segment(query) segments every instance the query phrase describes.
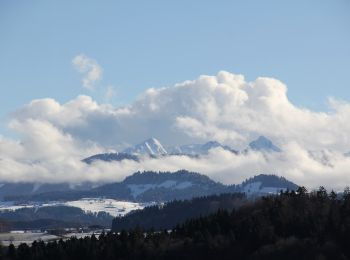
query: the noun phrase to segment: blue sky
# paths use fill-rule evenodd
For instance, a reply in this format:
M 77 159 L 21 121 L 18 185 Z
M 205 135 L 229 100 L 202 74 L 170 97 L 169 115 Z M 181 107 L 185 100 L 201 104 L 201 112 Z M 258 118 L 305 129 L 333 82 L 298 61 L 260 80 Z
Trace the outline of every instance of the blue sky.
M 288 85 L 288 95 L 294 104 L 316 110 L 327 110 L 326 102 L 328 95 L 350 101 L 350 15 L 350 2 L 345 0 L 325 1 L 269 1 L 79 1 L 1 1 L 0 6 L 0 75 L 0 114 L 3 118 L 10 112 L 33 99 L 51 97 L 62 102 L 67 101 L 80 94 L 89 94 L 100 102 L 104 101 L 101 93 L 97 90 L 92 92 L 81 88 L 81 77 L 73 68 L 71 62 L 75 56 L 82 53 L 96 60 L 103 69 L 103 78 L 98 84 L 98 89 L 102 90 L 111 84 L 116 88 L 117 94 L 111 102 L 117 105 L 129 103 L 146 88 L 169 85 L 189 79 L 193 79 L 202 74 L 215 75 L 220 69 L 245 75 L 248 80 L 253 80 L 259 76 L 270 76 L 280 79 Z
M 73 181 L 116 181 L 116 171 L 120 179 L 140 169 L 172 171 L 182 169 L 200 172 L 226 183 L 237 183 L 254 174 L 264 173 L 279 173 L 293 181 L 313 187 L 328 184 L 338 188 L 349 182 L 350 157 L 344 156 L 350 149 L 350 0 L 232 1 L 64 1 L 16 1 L 0 1 L 0 159 L 0 181 L 24 181 L 41 179 L 48 182 Z M 276 154 L 245 153 L 236 155 L 220 149 L 202 158 L 186 160 L 170 157 L 117 164 L 102 163 L 88 166 L 80 160 L 95 154 L 113 150 L 121 151 L 152 136 L 158 138 L 164 146 L 217 141 L 241 151 L 259 135 L 265 135 L 281 148 L 283 156 Z M 105 92 L 114 87 L 116 94 L 107 101 Z M 331 114 L 327 103 L 327 97 L 334 97 Z M 259 76 L 274 77 L 288 85 L 288 99 L 285 86 L 276 80 Z M 149 87 L 174 86 L 146 91 Z M 107 106 L 99 104 L 108 101 L 114 106 Z M 173 84 L 188 80 L 182 86 Z M 204 73 L 212 77 L 198 77 Z M 235 74 L 244 74 L 246 80 Z M 127 104 L 126 108 L 115 108 Z

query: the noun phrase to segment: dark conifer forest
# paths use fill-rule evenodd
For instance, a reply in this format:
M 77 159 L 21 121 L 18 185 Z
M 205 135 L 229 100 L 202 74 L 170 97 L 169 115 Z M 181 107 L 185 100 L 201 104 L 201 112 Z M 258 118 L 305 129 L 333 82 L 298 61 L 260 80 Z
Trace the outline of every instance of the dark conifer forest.
M 154 229 L 152 230 L 172 229 L 178 224 L 183 222 L 189 219 L 208 215 L 215 212 L 220 209 L 224 209 L 230 211 L 236 209 L 249 202 L 244 193 L 230 193 L 226 194 L 214 195 L 196 198 L 189 200 L 177 200 L 160 205 L 149 206 L 141 210 L 137 210 L 125 216 L 115 218 L 112 223 L 112 231 L 117 232 L 134 228 L 135 227 L 139 227 L 145 230 Z
M 171 230 L 163 230 L 159 231 L 136 228 L 115 233 L 104 233 L 97 237 L 93 236 L 80 239 L 74 238 L 46 243 L 38 241 L 30 245 L 22 244 L 17 248 L 13 246 L 1 247 L 1 259 L 22 260 L 55 260 L 136 259 L 279 259 L 350 259 L 350 190 L 346 189 L 341 197 L 333 192 L 328 193 L 322 186 L 319 190 L 309 193 L 303 188 L 299 188 L 297 192 L 284 192 L 277 196 L 264 197 L 231 210 L 219 210 L 212 214 L 187 220 L 177 225 Z

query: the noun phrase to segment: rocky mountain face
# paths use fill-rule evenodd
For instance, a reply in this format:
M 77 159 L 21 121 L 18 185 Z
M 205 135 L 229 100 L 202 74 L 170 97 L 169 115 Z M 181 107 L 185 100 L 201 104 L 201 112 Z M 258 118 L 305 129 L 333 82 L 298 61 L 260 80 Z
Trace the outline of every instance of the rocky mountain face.
M 123 153 L 137 155 L 146 155 L 144 154 L 151 155 L 155 155 L 153 156 L 161 155 L 165 155 L 168 153 L 167 152 L 159 141 L 155 138 L 151 138 L 147 140 L 146 140 L 143 142 L 134 146 L 135 147 L 130 147 L 124 150 Z

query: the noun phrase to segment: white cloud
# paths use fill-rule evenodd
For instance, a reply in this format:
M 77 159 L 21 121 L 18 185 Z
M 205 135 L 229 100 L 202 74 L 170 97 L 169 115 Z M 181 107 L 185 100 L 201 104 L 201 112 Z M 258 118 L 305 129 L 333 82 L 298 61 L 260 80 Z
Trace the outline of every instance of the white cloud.
M 92 90 L 95 88 L 95 83 L 102 78 L 102 75 L 103 71 L 101 67 L 97 62 L 96 60 L 90 58 L 83 54 L 82 54 L 75 56 L 72 62 L 72 63 L 74 67 L 77 71 L 83 75 L 82 81 L 83 87 Z
M 234 183 L 258 173 L 277 173 L 299 183 L 313 187 L 320 185 L 329 185 L 340 187 L 350 183 L 347 171 L 350 166 L 350 158 L 343 156 L 343 152 L 350 151 L 350 103 L 330 99 L 330 112 L 316 112 L 296 106 L 289 101 L 287 95 L 287 87 L 280 81 L 270 78 L 259 78 L 252 82 L 247 82 L 242 75 L 236 75 L 226 72 L 220 72 L 215 76 L 202 76 L 195 80 L 182 82 L 171 87 L 147 90 L 133 103 L 125 107 L 116 107 L 96 103 L 90 96 L 80 96 L 62 105 L 53 99 L 34 100 L 15 112 L 10 122 L 10 127 L 22 136 L 19 142 L 0 138 L 0 180 L 23 180 L 36 179 L 48 181 L 80 181 L 84 180 L 105 181 L 113 181 L 118 180 L 139 169 L 168 170 L 187 169 L 207 174 L 217 180 L 227 183 Z M 97 163 L 90 166 L 80 163 L 82 158 L 111 148 L 118 149 L 128 144 L 134 144 L 152 136 L 159 138 L 166 145 L 200 142 L 216 140 L 238 149 L 244 149 L 248 142 L 259 135 L 265 135 L 282 147 L 284 152 L 264 156 L 258 153 L 235 155 L 219 149 L 200 159 L 172 157 L 144 160 L 139 163 L 127 161 L 120 163 Z M 322 163 L 326 159 L 327 164 Z
M 171 87 L 147 90 L 133 103 L 125 107 L 113 107 L 109 105 L 100 105 L 87 96 L 81 96 L 64 104 L 60 104 L 51 99 L 34 100 L 16 112 L 14 118 L 21 120 L 28 118 L 40 119 L 48 122 L 76 138 L 92 140 L 104 146 L 108 144 L 112 146 L 122 143 L 136 143 L 151 136 L 158 137 L 165 145 L 205 141 L 214 139 L 239 148 L 245 146 L 248 141 L 260 134 L 268 136 L 280 145 L 293 140 L 302 146 L 312 150 L 316 150 L 325 148 L 346 151 L 350 149 L 350 138 L 348 134 L 350 130 L 350 104 L 331 99 L 331 112 L 315 112 L 295 106 L 287 99 L 287 87 L 278 80 L 269 78 L 259 78 L 252 82 L 246 82 L 241 75 L 236 75 L 226 72 L 219 72 L 217 76 L 201 76 L 197 80 L 189 81 Z
M 257 152 L 253 152 L 237 155 L 218 148 L 213 150 L 206 156 L 199 158 L 193 158 L 182 156 L 175 156 L 163 157 L 158 159 L 152 158 L 145 158 L 139 162 L 132 161 L 112 162 L 107 162 L 97 161 L 91 165 L 83 163 L 75 157 L 67 157 L 56 160 L 30 161 L 8 158 L 2 158 L 0 161 L 0 181 L 7 181 L 73 182 L 77 183 L 85 181 L 100 182 L 113 182 L 122 180 L 125 177 L 136 171 L 143 170 L 175 171 L 181 169 L 187 169 L 193 171 L 200 172 L 207 175 L 213 179 L 228 184 L 239 183 L 245 179 L 259 173 L 272 173 L 284 176 L 289 179 L 297 183 L 308 187 L 315 188 L 321 185 L 340 190 L 350 182 L 350 178 L 348 171 L 350 164 L 350 159 L 336 153 L 332 154 L 329 159 L 334 166 L 325 165 L 311 157 L 307 151 L 294 143 L 284 146 L 285 152 L 281 154 L 275 153 L 264 155 Z

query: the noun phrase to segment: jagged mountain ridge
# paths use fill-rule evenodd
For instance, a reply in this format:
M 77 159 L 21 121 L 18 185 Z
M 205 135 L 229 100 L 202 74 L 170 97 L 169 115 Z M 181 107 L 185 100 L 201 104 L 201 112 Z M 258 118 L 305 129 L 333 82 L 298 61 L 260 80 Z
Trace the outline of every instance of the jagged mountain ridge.
M 97 160 L 100 160 L 109 162 L 114 161 L 131 160 L 138 161 L 140 156 L 144 156 L 146 155 L 155 158 L 159 156 L 178 155 L 184 155 L 194 157 L 203 155 L 207 154 L 211 150 L 219 147 L 223 149 L 231 152 L 235 154 L 239 154 L 239 151 L 236 150 L 227 145 L 223 145 L 216 141 L 210 141 L 206 143 L 202 144 L 190 144 L 178 146 L 171 146 L 166 149 L 164 147 L 157 138 L 151 138 L 133 147 L 129 147 L 122 152 L 116 153 L 107 153 L 94 155 L 89 157 L 81 160 L 89 164 Z M 261 135 L 259 138 L 253 141 L 249 144 L 249 148 L 244 151 L 253 150 L 263 152 L 281 152 L 281 149 L 273 144 L 272 141 Z

